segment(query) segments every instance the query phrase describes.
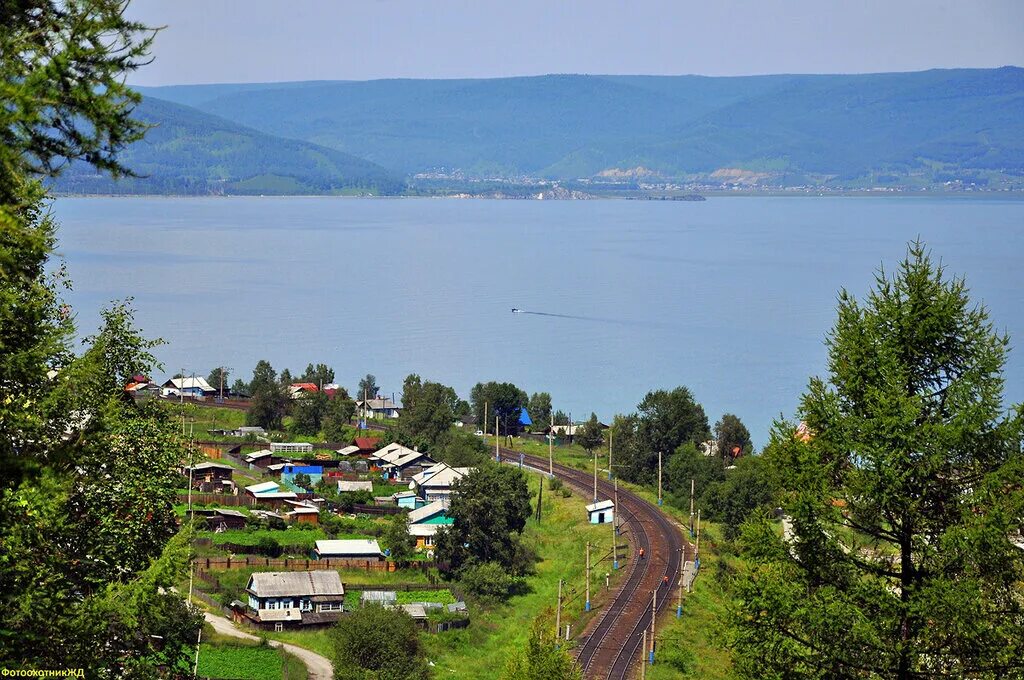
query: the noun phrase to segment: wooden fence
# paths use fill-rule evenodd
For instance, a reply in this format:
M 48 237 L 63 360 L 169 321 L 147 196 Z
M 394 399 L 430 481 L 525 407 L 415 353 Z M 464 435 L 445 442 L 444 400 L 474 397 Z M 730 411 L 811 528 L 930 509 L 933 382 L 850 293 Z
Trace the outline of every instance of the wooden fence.
M 297 571 L 343 569 L 355 569 L 369 571 L 379 571 L 394 572 L 398 567 L 396 562 L 381 560 L 327 558 L 320 560 L 314 560 L 302 558 L 271 558 L 246 555 L 230 557 L 201 557 L 193 559 L 193 563 L 199 570 L 223 570 L 253 568 L 265 568 L 283 571 Z M 403 568 L 416 569 L 422 571 L 428 571 L 435 567 L 435 561 L 410 561 L 402 563 Z
M 223 506 L 247 506 L 251 505 L 252 498 L 242 495 L 238 495 L 204 492 L 192 492 L 191 499 L 193 504 L 215 504 Z M 190 495 L 180 492 L 177 496 L 179 503 L 187 503 Z

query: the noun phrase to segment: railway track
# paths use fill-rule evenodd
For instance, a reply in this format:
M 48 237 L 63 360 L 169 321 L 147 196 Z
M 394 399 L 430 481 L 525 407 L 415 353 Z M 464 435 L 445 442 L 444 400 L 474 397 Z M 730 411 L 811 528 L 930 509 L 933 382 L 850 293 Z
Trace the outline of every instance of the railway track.
M 630 491 L 618 489 L 619 506 L 615 510 L 624 526 L 623 533 L 631 545 L 630 557 L 625 567 L 627 574 L 611 602 L 583 635 L 576 655 L 586 677 L 594 679 L 625 680 L 638 665 L 639 657 L 646 652 L 641 649 L 644 631 L 651 628 L 652 600 L 656 591 L 658 614 L 671 605 L 672 595 L 677 592 L 683 559 L 692 559 L 692 547 L 679 530 L 659 509 Z M 566 483 L 589 495 L 593 493 L 593 477 L 585 472 L 555 463 L 553 472 Z M 548 459 L 522 454 L 524 464 L 542 470 L 548 470 Z M 598 480 L 598 499 L 614 498 L 614 486 L 606 480 Z M 520 452 L 501 448 L 502 456 L 511 462 L 519 460 Z M 644 559 L 637 558 L 641 546 L 646 554 Z

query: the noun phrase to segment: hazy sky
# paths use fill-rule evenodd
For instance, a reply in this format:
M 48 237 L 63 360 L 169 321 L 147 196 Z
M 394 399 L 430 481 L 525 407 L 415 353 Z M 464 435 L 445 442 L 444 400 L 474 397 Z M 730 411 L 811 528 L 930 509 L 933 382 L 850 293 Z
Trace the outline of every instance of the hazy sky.
M 730 75 L 792 72 L 837 73 L 918 70 L 939 67 L 991 67 L 1009 64 L 1024 65 L 1024 0 L 503 0 L 244 0 L 133 0 L 129 14 L 153 25 L 167 25 L 154 44 L 155 61 L 130 79 L 138 85 L 336 79 L 487 77 L 557 73 Z

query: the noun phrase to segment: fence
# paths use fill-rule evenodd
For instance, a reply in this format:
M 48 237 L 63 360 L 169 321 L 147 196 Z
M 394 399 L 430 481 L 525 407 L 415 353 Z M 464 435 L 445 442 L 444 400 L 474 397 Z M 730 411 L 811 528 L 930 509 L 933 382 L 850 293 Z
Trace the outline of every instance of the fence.
M 205 492 L 192 492 L 191 497 L 193 505 L 198 504 L 215 504 L 225 506 L 249 506 L 252 500 L 246 496 Z M 189 494 L 179 493 L 177 496 L 179 504 L 188 502 Z
M 252 556 L 237 556 L 233 557 L 203 557 L 194 559 L 193 563 L 199 570 L 223 570 L 253 568 L 270 568 L 282 571 L 295 571 L 351 569 L 393 572 L 398 568 L 396 562 L 380 560 L 328 558 L 317 560 L 298 558 L 272 558 Z M 435 561 L 410 561 L 403 564 L 403 568 L 416 569 L 422 571 L 428 571 L 435 567 Z

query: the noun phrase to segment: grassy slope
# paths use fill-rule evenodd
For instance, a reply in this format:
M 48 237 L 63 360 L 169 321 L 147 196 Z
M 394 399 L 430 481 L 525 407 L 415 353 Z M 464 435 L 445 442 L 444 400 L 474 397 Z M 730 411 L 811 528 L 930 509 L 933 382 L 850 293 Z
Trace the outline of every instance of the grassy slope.
M 719 559 L 717 544 L 721 536 L 718 526 L 702 525 L 701 548 L 702 569 L 691 594 L 684 594 L 683 618 L 676 619 L 674 605 L 668 614 L 659 619 L 658 632 L 660 649 L 654 667 L 648 669 L 648 677 L 660 680 L 679 678 L 700 678 L 704 680 L 723 680 L 733 677 L 731 656 L 726 646 L 725 623 L 729 598 L 715 576 L 715 565 Z M 593 458 L 577 445 L 554 446 L 553 455 L 555 462 L 589 471 L 593 469 Z M 535 455 L 548 456 L 547 444 L 519 440 L 514 448 Z M 661 508 L 684 527 L 688 522 L 688 512 L 665 503 Z M 654 504 L 657 500 L 657 494 L 646 488 L 620 481 L 620 486 L 635 492 Z M 598 462 L 599 474 L 605 479 L 607 475 L 607 447 L 599 452 Z M 488 439 L 493 447 L 493 438 Z
M 529 579 L 531 591 L 504 604 L 483 605 L 470 601 L 471 627 L 424 637 L 429 659 L 436 664 L 436 677 L 493 678 L 503 669 L 510 651 L 523 647 L 533 620 L 556 604 L 559 577 L 566 580 L 562 624 L 571 623 L 574 636 L 591 616 L 595 616 L 607 594 L 604 588 L 604 573 L 613 571 L 608 560 L 600 561 L 611 550 L 611 530 L 609 525 L 589 525 L 584 510 L 585 500 L 574 495 L 566 499 L 545 487 L 542 522 L 539 526 L 531 519 L 525 532 L 525 540 L 534 546 L 541 560 L 537 566 L 537 574 Z M 586 618 L 583 613 L 585 581 L 584 566 L 585 545 L 588 540 L 592 542 L 592 559 L 595 565 L 592 580 L 592 601 L 594 611 Z M 528 474 L 531 491 L 535 494 L 541 475 Z M 626 560 L 620 555 L 620 564 Z

